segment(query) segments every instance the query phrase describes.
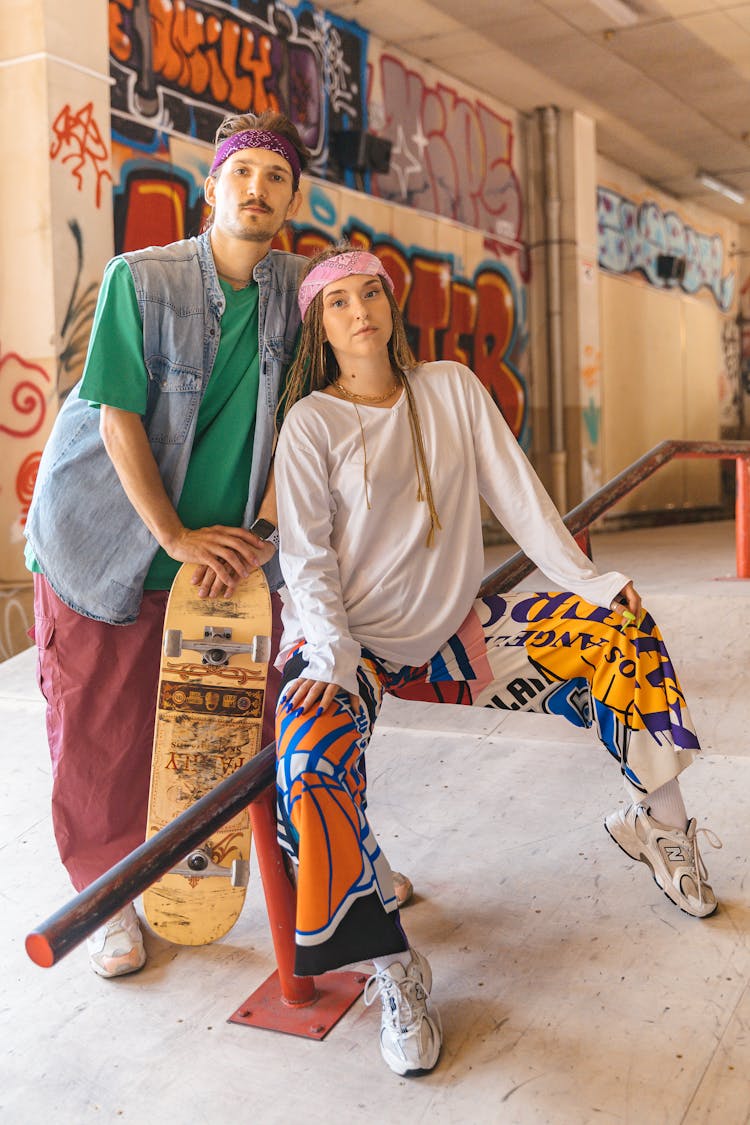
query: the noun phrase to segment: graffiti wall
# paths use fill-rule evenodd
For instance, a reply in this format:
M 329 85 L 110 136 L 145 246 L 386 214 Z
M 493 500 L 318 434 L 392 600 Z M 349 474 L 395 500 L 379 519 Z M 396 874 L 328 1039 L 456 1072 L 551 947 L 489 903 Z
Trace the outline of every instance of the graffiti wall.
M 601 298 L 602 413 L 603 462 L 606 476 L 612 476 L 663 439 L 711 440 L 738 434 L 739 368 L 736 337 L 737 269 L 731 250 L 738 236 L 738 225 L 706 211 L 659 194 L 637 177 L 600 158 L 598 198 L 598 251 Z M 720 470 L 717 463 L 678 462 L 661 471 L 625 500 L 617 511 L 715 509 L 721 504 Z M 622 420 L 636 414 L 638 425 L 623 426 Z
M 733 349 L 732 355 L 736 362 L 738 388 L 737 392 L 739 421 L 743 434 L 750 421 L 750 269 L 747 264 L 750 257 L 750 248 L 741 251 L 741 260 L 744 266 L 742 284 L 740 290 L 740 314 L 738 321 L 736 337 L 732 338 Z
M 342 21 L 305 3 L 298 5 L 239 3 L 232 7 L 207 0 L 110 0 L 115 241 L 118 252 L 170 241 L 198 232 L 203 219 L 202 189 L 216 129 L 225 113 L 280 109 L 294 120 L 313 155 L 312 178 L 305 183 L 306 206 L 283 246 L 308 255 L 342 235 L 372 247 L 389 260 L 415 352 L 422 359 L 453 357 L 471 365 L 493 394 L 521 442 L 528 445 L 526 285 L 529 267 L 521 245 L 522 203 L 516 171 L 517 127 L 514 116 L 479 100 L 474 93 L 436 71 L 387 50 L 355 24 Z M 389 172 L 355 171 L 340 166 L 336 139 L 342 130 L 363 130 L 391 143 Z
M 359 26 L 302 2 L 296 6 L 240 0 L 232 5 L 204 0 L 109 0 L 113 130 L 145 151 L 158 152 L 165 134 L 211 141 L 224 114 L 281 110 L 292 118 L 313 155 L 312 175 L 362 188 L 369 194 L 450 218 L 482 231 L 508 253 L 519 253 L 522 221 L 521 191 L 514 164 L 517 141 L 515 116 L 489 104 L 442 73 L 399 53 L 388 51 Z M 339 133 L 363 130 L 391 144 L 389 171 L 346 167 L 336 143 Z
M 51 21 L 42 41 L 49 53 L 45 58 L 28 53 L 28 41 L 15 33 L 26 23 L 17 4 L 16 16 L 3 10 L 0 22 L 8 64 L 0 79 L 0 114 L 3 118 L 3 137 L 14 139 L 5 153 L 11 167 L 24 165 L 24 187 L 8 176 L 0 222 L 4 269 L 0 310 L 0 441 L 2 445 L 0 500 L 0 660 L 28 645 L 27 631 L 31 622 L 31 577 L 24 564 L 24 527 L 42 451 L 60 404 L 80 372 L 102 268 L 112 252 L 112 198 L 106 28 L 105 18 L 87 20 L 93 34 L 79 38 L 75 68 L 64 63 L 59 25 Z M 86 0 L 75 14 L 80 23 L 95 8 L 95 0 Z
M 721 217 L 656 193 L 637 178 L 600 159 L 600 183 L 597 194 L 598 246 L 599 267 L 608 275 L 636 281 L 652 290 L 679 298 L 696 298 L 715 314 L 706 318 L 691 301 L 684 302 L 681 313 L 689 332 L 702 318 L 718 341 L 715 350 L 706 349 L 707 353 L 715 356 L 703 377 L 708 380 L 716 407 L 715 417 L 721 433 L 733 437 L 742 426 L 744 395 L 741 377 L 740 346 L 736 318 L 740 303 L 737 256 L 734 252 L 739 239 L 739 226 Z M 682 264 L 677 276 L 663 276 L 664 256 Z M 675 355 L 684 349 L 685 332 L 680 331 L 680 338 L 673 341 Z M 662 329 L 670 322 L 665 311 Z M 686 367 L 689 359 L 683 356 L 682 367 Z
M 217 127 L 226 114 L 279 109 L 291 116 L 313 155 L 304 208 L 280 245 L 306 254 L 344 235 L 383 254 L 394 277 L 413 347 L 420 358 L 452 357 L 472 366 L 494 396 L 522 444 L 529 445 L 527 285 L 530 273 L 522 242 L 523 209 L 519 177 L 518 117 L 436 70 L 388 48 L 357 25 L 304 2 L 293 5 L 267 0 L 108 0 L 108 20 L 94 28 L 76 68 L 61 68 L 43 91 L 47 142 L 33 152 L 40 161 L 30 180 L 45 185 L 42 200 L 30 197 L 13 201 L 13 226 L 36 286 L 17 278 L 0 314 L 0 424 L 4 453 L 4 485 L 0 492 L 0 517 L 6 530 L 0 550 L 0 658 L 23 646 L 30 617 L 30 576 L 25 567 L 23 529 L 41 453 L 59 407 L 81 375 L 102 272 L 111 253 L 174 240 L 199 232 L 204 216 L 202 192 Z M 340 147 L 345 138 L 376 138 L 386 163 L 353 162 Z M 13 72 L 15 84 L 6 101 L 16 118 L 34 101 Z
M 638 272 L 652 285 L 661 288 L 679 287 L 685 293 L 696 294 L 704 290 L 711 294 L 719 309 L 726 314 L 734 302 L 736 279 L 734 269 L 728 265 L 727 254 L 721 234 L 698 231 L 673 210 L 664 210 L 657 201 L 650 199 L 639 203 L 610 188 L 599 186 L 597 196 L 599 243 L 599 266 L 609 272 L 623 274 Z M 666 278 L 659 275 L 658 261 L 661 256 L 672 256 L 685 261 L 685 273 L 681 278 Z

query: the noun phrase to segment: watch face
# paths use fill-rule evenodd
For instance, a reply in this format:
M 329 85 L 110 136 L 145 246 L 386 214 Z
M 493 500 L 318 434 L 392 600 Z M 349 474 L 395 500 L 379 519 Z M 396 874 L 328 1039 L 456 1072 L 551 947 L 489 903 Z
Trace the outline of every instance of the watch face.
M 255 521 L 249 530 L 259 538 L 263 540 L 269 539 L 276 529 L 274 525 L 269 521 L 261 518 Z

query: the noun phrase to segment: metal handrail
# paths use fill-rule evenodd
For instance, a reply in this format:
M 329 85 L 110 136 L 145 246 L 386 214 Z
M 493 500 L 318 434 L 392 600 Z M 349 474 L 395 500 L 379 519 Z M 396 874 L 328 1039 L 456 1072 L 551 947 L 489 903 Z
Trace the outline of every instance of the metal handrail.
M 739 578 L 750 578 L 750 441 L 706 441 L 669 439 L 661 442 L 567 514 L 563 520 L 571 534 L 577 537 L 617 502 L 665 464 L 675 458 L 697 458 L 734 459 L 736 463 L 737 484 L 735 504 L 737 572 Z M 534 571 L 535 565 L 522 551 L 518 551 L 502 565 L 486 576 L 479 592 L 480 597 L 507 592 Z
M 271 744 L 78 895 L 26 938 L 26 950 L 31 959 L 43 967 L 52 966 L 111 916 L 158 879 L 215 830 L 260 797 L 275 780 L 275 748 Z M 662 442 L 569 513 L 564 521 L 572 534 L 578 535 L 618 500 L 673 457 L 707 457 L 737 460 L 738 576 L 750 578 L 750 542 L 748 508 L 750 504 L 750 442 L 709 442 L 669 440 Z M 479 595 L 506 592 L 534 570 L 535 565 L 520 551 L 485 579 Z
M 199 846 L 214 832 L 254 801 L 275 781 L 275 744 L 272 743 L 229 776 L 99 878 L 26 937 L 26 950 L 31 960 L 42 967 L 51 967 L 112 916 L 164 875 L 194 848 Z

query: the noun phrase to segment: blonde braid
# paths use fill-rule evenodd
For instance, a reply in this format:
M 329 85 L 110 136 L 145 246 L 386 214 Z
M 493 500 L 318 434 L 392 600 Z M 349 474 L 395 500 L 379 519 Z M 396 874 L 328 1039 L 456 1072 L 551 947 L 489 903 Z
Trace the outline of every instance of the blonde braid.
M 412 389 L 408 378 L 403 375 L 402 380 L 406 392 L 417 482 L 417 502 L 424 502 L 426 498 L 430 516 L 430 527 L 425 544 L 428 548 L 433 547 L 435 532 L 442 529 L 434 502 L 430 477 L 427 465 L 427 460 L 422 427 Z

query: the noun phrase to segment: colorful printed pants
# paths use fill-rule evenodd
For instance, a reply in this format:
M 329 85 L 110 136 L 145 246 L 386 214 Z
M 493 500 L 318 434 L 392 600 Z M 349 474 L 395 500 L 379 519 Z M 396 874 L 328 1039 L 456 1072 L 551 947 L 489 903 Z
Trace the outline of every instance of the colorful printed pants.
M 296 974 L 309 975 L 406 949 L 408 944 L 400 925 L 390 868 L 367 821 L 364 756 L 385 691 L 402 698 L 558 714 L 581 728 L 593 726 L 634 794 L 648 793 L 677 776 L 693 759 L 699 745 L 674 669 L 654 620 L 646 613 L 639 625 L 626 625 L 621 616 L 567 593 L 517 593 L 477 600 L 458 632 L 424 666 L 395 668 L 364 650 L 358 672 L 361 709 L 354 715 L 344 692 L 323 714 L 293 712 L 286 700 L 288 683 L 305 673 L 300 643 L 285 665 L 276 718 L 277 750 L 278 833 L 280 845 L 297 860 Z

